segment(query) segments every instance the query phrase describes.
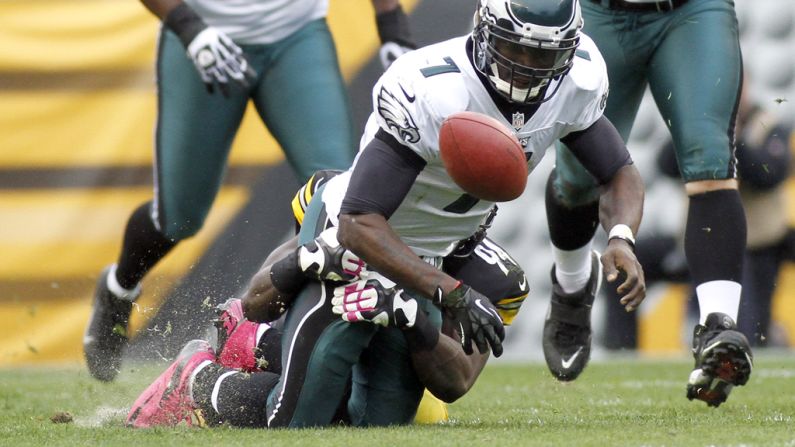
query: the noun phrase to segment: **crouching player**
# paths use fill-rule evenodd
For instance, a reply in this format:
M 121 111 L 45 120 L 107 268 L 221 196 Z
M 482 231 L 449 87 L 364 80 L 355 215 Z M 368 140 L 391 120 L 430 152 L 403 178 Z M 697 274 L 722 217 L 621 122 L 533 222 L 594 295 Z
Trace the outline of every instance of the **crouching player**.
M 452 402 L 464 395 L 474 383 L 489 357 L 476 351 L 468 356 L 458 341 L 460 337 L 450 319 L 444 319 L 441 333 L 411 297 L 392 287 L 389 281 L 363 269 L 361 261 L 349 252 L 341 250 L 331 229 L 301 250 L 297 248 L 297 238 L 291 239 L 273 252 L 253 279 L 242 299 L 231 299 L 219 306 L 217 352 L 207 342 L 195 340 L 187 344 L 172 366 L 157 379 L 134 404 L 128 417 L 128 424 L 139 427 L 177 424 L 181 421 L 212 425 L 222 422 L 238 426 L 265 427 L 265 398 L 281 371 L 281 337 L 282 315 L 293 299 L 293 294 L 280 292 L 277 286 L 294 288 L 318 277 L 346 276 L 358 280 L 335 289 L 335 310 L 346 322 L 368 321 L 401 329 L 409 347 L 415 372 L 427 389 L 417 413 L 416 423 L 433 423 L 447 420 L 446 402 Z M 500 246 L 484 236 L 492 219 L 488 219 L 476 234 L 460 243 L 456 250 L 443 260 L 443 270 L 491 298 L 504 323 L 510 325 L 529 291 L 524 271 Z M 296 195 L 292 207 L 299 228 L 315 190 L 338 172 L 320 170 Z M 348 421 L 344 403 L 350 396 L 346 396 L 335 420 Z M 307 263 L 313 257 L 318 260 L 308 270 L 295 267 Z M 258 393 L 250 393 L 252 385 L 259 383 L 264 389 Z

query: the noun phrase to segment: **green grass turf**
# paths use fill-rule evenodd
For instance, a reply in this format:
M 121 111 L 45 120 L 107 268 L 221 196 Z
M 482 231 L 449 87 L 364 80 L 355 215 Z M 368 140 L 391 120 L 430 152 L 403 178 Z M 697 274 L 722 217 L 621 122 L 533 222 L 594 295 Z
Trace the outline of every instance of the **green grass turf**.
M 132 366 L 127 368 L 115 383 L 105 384 L 92 380 L 84 369 L 74 368 L 0 369 L 0 445 L 72 446 L 83 445 L 135 446 L 158 445 L 300 445 L 337 446 L 377 445 L 426 446 L 466 445 L 573 446 L 795 446 L 795 355 L 791 352 L 759 355 L 749 385 L 734 390 L 727 403 L 716 409 L 686 399 L 684 386 L 691 364 L 683 358 L 671 360 L 613 359 L 593 362 L 576 382 L 565 384 L 556 382 L 541 363 L 489 365 L 471 392 L 450 407 L 451 422 L 435 426 L 413 426 L 375 429 L 335 428 L 304 430 L 263 430 L 227 428 L 195 429 L 185 427 L 145 430 L 128 429 L 122 425 L 127 409 L 137 395 L 159 373 L 161 366 Z M 53 423 L 50 419 L 56 412 L 69 412 L 75 417 L 72 423 Z

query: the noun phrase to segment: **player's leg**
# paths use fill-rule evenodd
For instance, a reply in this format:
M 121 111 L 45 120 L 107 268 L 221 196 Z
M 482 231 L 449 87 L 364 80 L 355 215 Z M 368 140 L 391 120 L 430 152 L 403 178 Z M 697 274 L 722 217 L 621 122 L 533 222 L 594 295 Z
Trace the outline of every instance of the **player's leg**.
M 597 253 L 592 250 L 592 240 L 599 223 L 597 185 L 592 177 L 563 144 L 556 146 L 556 165 L 548 181 L 545 201 L 554 261 L 552 272 L 552 291 L 548 316 L 545 322 L 542 343 L 547 364 L 554 376 L 560 380 L 573 380 L 583 371 L 589 358 L 591 339 L 590 311 L 601 279 L 601 264 Z M 645 88 L 645 60 L 651 50 L 650 43 L 636 39 L 637 28 L 630 15 L 610 10 L 592 2 L 582 2 L 586 33 L 593 38 L 605 59 L 611 84 L 605 114 L 617 128 L 624 139 L 628 137 Z
M 380 328 L 374 336 L 353 370 L 351 397 L 348 404 L 348 414 L 353 425 L 358 426 L 376 426 L 399 425 L 411 423 L 414 419 L 425 388 L 414 371 L 405 336 L 398 328 Z M 417 302 L 421 311 L 426 312 L 431 322 L 441 330 L 441 313 L 429 300 L 420 298 Z M 358 323 L 351 326 L 365 325 Z
M 320 19 L 310 24 L 268 49 L 267 58 L 269 68 L 264 73 L 253 97 L 257 110 L 270 131 L 282 147 L 289 162 L 302 182 L 317 170 L 326 169 L 347 169 L 350 165 L 357 148 L 357 143 L 353 136 L 353 128 L 344 81 L 340 73 L 333 41 L 325 21 Z
M 248 373 L 225 367 L 217 363 L 215 353 L 209 343 L 203 340 L 193 340 L 184 347 L 173 364 L 162 373 L 134 402 L 127 417 L 127 425 L 138 428 L 146 428 L 160 426 L 174 426 L 183 422 L 189 425 L 217 425 L 222 422 L 233 426 L 267 428 L 265 407 L 268 394 L 277 383 L 279 375 L 269 372 Z
M 737 186 L 733 141 L 734 125 L 742 80 L 737 22 L 732 2 L 721 0 L 707 0 L 685 4 L 669 20 L 668 31 L 654 56 L 649 77 L 651 89 L 661 113 L 670 127 L 689 201 L 685 240 L 685 250 L 700 309 L 700 318 L 694 332 L 693 347 L 696 364 L 688 385 L 688 397 L 701 399 L 716 407 L 725 400 L 732 386 L 745 384 L 751 372 L 752 364 L 750 347 L 745 336 L 735 329 L 741 292 L 742 264 L 746 240 L 746 221 Z
M 133 301 L 140 295 L 139 283 L 149 270 L 181 240 L 194 234 L 200 229 L 221 183 L 227 155 L 247 102 L 246 92 L 234 89 L 230 98 L 208 94 L 191 61 L 185 57 L 183 46 L 172 32 L 163 32 L 159 41 L 157 62 L 158 110 L 155 138 L 155 200 L 142 205 L 132 213 L 125 230 L 122 250 L 116 264 L 105 269 L 98 280 L 92 313 L 84 340 L 84 349 L 89 370 L 94 377 L 101 380 L 113 380 L 118 372 L 123 349 L 127 340 L 127 325 Z
M 367 331 L 375 330 L 373 325 L 349 325 L 328 312 L 319 312 L 313 305 L 330 290 L 314 282 L 304 289 L 288 312 L 285 324 L 285 338 L 290 341 L 283 346 L 280 328 L 262 324 L 258 325 L 242 320 L 232 321 L 241 317 L 239 302 L 234 301 L 222 311 L 224 324 L 235 325 L 225 342 L 217 353 L 204 341 L 196 340 L 188 344 L 175 362 L 142 393 L 133 406 L 128 417 L 128 424 L 137 427 L 172 426 L 182 422 L 212 425 L 222 422 L 233 426 L 267 428 L 269 421 L 276 427 L 280 416 L 287 419 L 283 425 L 307 426 L 326 425 L 337 415 L 337 409 L 347 396 L 347 385 L 350 369 L 369 339 L 368 335 L 354 353 L 347 348 L 354 345 L 345 336 L 334 338 L 330 345 L 324 344 L 321 336 L 328 333 L 329 321 L 333 321 L 344 332 L 351 328 Z M 285 358 L 284 378 L 280 377 L 282 359 L 273 359 L 283 351 L 289 353 Z M 277 393 L 272 411 L 268 411 L 269 397 L 275 389 Z M 296 325 L 288 319 L 291 314 L 300 317 L 300 324 Z M 229 328 L 222 325 L 221 331 L 226 335 Z M 230 351 L 229 343 L 235 344 L 237 348 Z M 345 356 L 345 362 L 340 361 L 339 355 Z M 282 324 L 280 319 L 274 326 Z

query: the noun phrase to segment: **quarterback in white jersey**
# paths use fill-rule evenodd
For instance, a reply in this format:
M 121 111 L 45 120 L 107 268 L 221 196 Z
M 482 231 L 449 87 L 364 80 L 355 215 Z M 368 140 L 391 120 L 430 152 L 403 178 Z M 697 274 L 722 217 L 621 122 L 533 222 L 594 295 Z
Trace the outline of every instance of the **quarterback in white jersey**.
M 335 293 L 333 310 L 347 321 L 369 321 L 403 330 L 414 369 L 430 389 L 429 376 L 444 382 L 473 371 L 475 378 L 485 362 L 489 347 L 496 356 L 501 355 L 504 332 L 501 321 L 488 296 L 466 283 L 470 279 L 439 264 L 427 261 L 450 255 L 458 242 L 477 232 L 495 204 L 468 195 L 451 180 L 440 159 L 437 134 L 444 119 L 455 112 L 470 111 L 489 115 L 511 127 L 524 147 L 531 172 L 556 140 L 563 140 L 601 186 L 600 215 L 603 228 L 626 227 L 636 232 L 641 219 L 644 192 L 641 179 L 618 132 L 602 114 L 607 96 L 608 86 L 605 63 L 591 40 L 580 32 L 582 21 L 577 0 L 480 0 L 472 34 L 417 50 L 400 57 L 375 85 L 372 96 L 373 110 L 360 144 L 360 150 L 352 168 L 329 181 L 320 192 L 324 212 L 312 212 L 317 200 L 310 203 L 300 236 L 306 243 L 312 224 L 317 232 L 329 224 L 336 225 L 339 243 L 365 261 L 368 267 L 395 282 L 398 289 L 386 289 L 368 281 Z M 608 281 L 616 283 L 622 304 L 632 309 L 645 297 L 645 282 L 630 240 L 616 237 L 610 239 L 601 259 Z M 430 300 L 439 306 L 451 328 L 441 330 L 450 337 L 439 337 L 422 322 L 425 311 L 431 319 L 438 308 L 422 305 Z M 335 335 L 320 336 L 317 346 L 353 350 L 350 344 L 330 342 L 326 337 L 342 337 L 337 332 L 360 330 L 335 327 Z M 318 317 L 325 307 L 322 295 L 301 318 L 304 326 Z M 368 349 L 397 354 L 407 349 L 373 347 L 374 338 Z M 406 390 L 396 401 L 411 399 L 412 393 Z M 341 353 L 323 353 L 331 362 Z M 371 371 L 372 380 L 388 380 Z M 326 387 L 331 386 L 330 380 L 316 379 Z
M 601 218 L 604 228 L 627 227 L 636 232 L 642 215 L 643 183 L 620 136 L 602 113 L 607 98 L 608 84 L 605 65 L 594 43 L 580 32 L 582 21 L 578 1 L 511 2 L 504 0 L 482 0 L 477 12 L 473 33 L 409 53 L 398 59 L 373 88 L 373 110 L 354 166 L 346 173 L 331 180 L 322 195 L 330 221 L 339 226 L 339 241 L 374 269 L 409 290 L 428 298 L 471 291 L 461 282 L 441 272 L 418 257 L 443 257 L 451 252 L 457 242 L 475 232 L 494 204 L 468 195 L 451 180 L 442 163 L 438 148 L 438 134 L 442 121 L 451 114 L 463 111 L 479 112 L 497 119 L 512 128 L 523 145 L 531 172 L 551 144 L 561 139 L 602 187 Z M 646 295 L 643 276 L 629 240 L 612 237 L 602 258 L 608 281 L 616 281 L 621 271 L 625 280 L 617 286 L 624 305 L 634 309 Z M 466 326 L 472 321 L 462 323 L 466 348 L 469 329 L 475 334 L 484 328 Z M 486 331 L 485 337 L 493 349 L 498 342 Z
M 389 219 L 390 226 L 418 256 L 447 256 L 458 241 L 472 235 L 494 204 L 483 200 L 472 200 L 452 210 L 466 193 L 449 178 L 440 158 L 438 134 L 442 123 L 449 114 L 464 111 L 478 112 L 494 117 L 513 130 L 523 146 L 531 173 L 554 142 L 570 133 L 588 128 L 601 117 L 608 89 L 606 69 L 601 56 L 590 38 L 581 34 L 579 46 L 569 74 L 551 83 L 558 91 L 531 113 L 521 107 L 507 110 L 496 102 L 471 62 L 471 46 L 467 45 L 468 37 L 459 37 L 409 53 L 398 59 L 380 79 L 373 90 L 374 111 L 369 118 L 361 143 L 363 151 L 380 130 L 391 134 L 396 140 L 419 156 L 425 164 L 402 202 Z M 351 171 L 332 179 L 323 196 L 330 217 L 335 221 L 350 178 Z

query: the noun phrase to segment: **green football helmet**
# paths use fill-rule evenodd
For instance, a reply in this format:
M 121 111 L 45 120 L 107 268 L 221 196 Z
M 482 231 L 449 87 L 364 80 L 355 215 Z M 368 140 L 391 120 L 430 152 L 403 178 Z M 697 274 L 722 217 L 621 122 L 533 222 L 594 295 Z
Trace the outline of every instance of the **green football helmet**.
M 580 30 L 584 25 L 578 0 L 480 0 L 475 16 L 473 33 L 474 47 L 474 60 L 477 69 L 486 76 L 494 89 L 502 96 L 513 103 L 528 104 L 546 101 L 556 93 L 557 86 L 547 94 L 550 86 L 560 80 L 572 67 L 575 51 L 580 41 Z

